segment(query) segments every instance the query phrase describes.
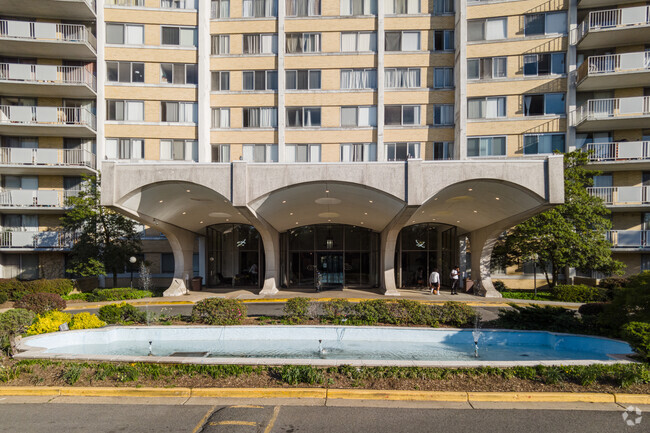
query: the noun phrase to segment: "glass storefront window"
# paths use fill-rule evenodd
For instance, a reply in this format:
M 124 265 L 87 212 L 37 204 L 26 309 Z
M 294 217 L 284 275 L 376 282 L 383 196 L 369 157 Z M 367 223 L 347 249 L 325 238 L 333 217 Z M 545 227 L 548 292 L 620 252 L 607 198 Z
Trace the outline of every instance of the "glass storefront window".
M 208 272 L 207 281 L 207 286 L 220 287 L 229 286 L 260 287 L 264 270 L 264 259 L 263 246 L 258 232 L 253 226 L 240 224 L 220 224 L 207 227 L 207 253 L 208 259 L 207 268 Z

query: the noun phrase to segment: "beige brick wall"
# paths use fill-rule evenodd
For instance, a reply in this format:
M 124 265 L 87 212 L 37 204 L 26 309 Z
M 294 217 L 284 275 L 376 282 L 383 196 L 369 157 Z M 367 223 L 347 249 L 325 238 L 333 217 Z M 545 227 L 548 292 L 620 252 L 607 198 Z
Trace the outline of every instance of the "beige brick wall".
M 39 253 L 39 273 L 40 278 L 52 279 L 57 278 L 63 278 L 65 269 L 65 257 L 64 253 Z
M 54 214 L 40 214 L 39 217 L 39 231 L 51 231 L 59 229 L 61 227 L 61 223 L 60 218 L 64 215 Z

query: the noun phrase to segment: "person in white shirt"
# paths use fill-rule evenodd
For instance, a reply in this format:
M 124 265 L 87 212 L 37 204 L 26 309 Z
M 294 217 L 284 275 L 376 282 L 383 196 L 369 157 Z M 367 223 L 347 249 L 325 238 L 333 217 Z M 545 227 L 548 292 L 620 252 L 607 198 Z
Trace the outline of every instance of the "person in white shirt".
M 429 284 L 431 288 L 431 294 L 439 295 L 440 283 L 440 276 L 437 268 L 433 268 L 435 269 L 431 272 L 429 279 Z
M 451 281 L 452 279 L 451 294 L 453 295 L 457 295 L 458 293 L 457 292 L 459 285 L 460 268 L 456 265 L 452 270 L 450 275 Z

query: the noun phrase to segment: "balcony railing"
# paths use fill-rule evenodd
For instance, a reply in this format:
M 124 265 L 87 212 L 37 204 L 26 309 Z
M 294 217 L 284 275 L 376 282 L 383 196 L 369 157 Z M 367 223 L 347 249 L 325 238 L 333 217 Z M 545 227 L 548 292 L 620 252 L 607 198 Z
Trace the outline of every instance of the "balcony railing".
M 74 189 L 72 190 L 13 190 L 0 192 L 0 207 L 33 208 L 61 208 L 66 207 L 66 202 L 69 197 L 77 196 L 80 190 Z
M 589 158 L 591 162 L 602 161 L 637 160 L 650 159 L 650 142 L 646 141 L 642 141 L 638 142 L 626 142 L 604 143 L 591 143 L 585 146 L 585 149 L 590 152 Z
M 96 39 L 86 26 L 77 24 L 65 24 L 42 22 L 14 21 L 13 20 L 0 20 L 0 37 L 5 38 L 28 39 L 42 41 L 75 42 L 82 42 L 89 43 L 95 50 L 96 46 Z
M 85 166 L 93 169 L 96 167 L 95 156 L 92 152 L 84 149 L 70 149 L 6 148 L 0 148 L 0 164 L 5 165 L 19 165 L 52 166 Z
M 650 237 L 650 230 L 613 230 L 608 233 L 607 237 L 614 248 L 647 248 Z
M 593 196 L 601 198 L 606 204 L 613 205 L 645 204 L 650 203 L 650 187 L 646 186 L 627 186 L 623 187 L 591 187 L 587 188 L 588 192 Z
M 588 76 L 595 76 L 601 74 L 626 73 L 646 70 L 650 70 L 650 52 L 636 52 L 634 53 L 615 54 L 595 56 L 591 56 L 578 68 L 577 75 L 577 82 L 579 83 Z
M 614 98 L 589 100 L 577 109 L 576 114 L 576 125 L 585 120 L 596 120 L 610 118 L 633 117 L 646 115 L 650 114 L 650 96 L 638 96 L 640 97 Z
M 96 121 L 95 116 L 87 108 L 73 107 L 57 107 L 35 106 L 18 106 L 0 105 L 0 123 L 21 124 L 50 125 L 81 125 L 96 129 Z
M 74 84 L 79 85 L 85 85 L 96 91 L 96 79 L 92 73 L 82 66 L 33 65 L 27 64 L 5 63 L 0 63 L 0 80 L 34 83 Z
M 68 233 L 60 231 L 0 231 L 0 248 L 17 248 L 50 249 L 66 249 L 71 247 L 74 240 L 74 236 Z
M 134 7 L 143 7 L 144 5 L 144 0 L 106 0 L 105 5 L 117 6 Z
M 590 12 L 584 21 L 580 25 L 578 29 L 578 35 L 577 40 L 579 41 L 590 31 L 597 30 L 618 28 L 638 26 L 642 26 L 650 24 L 650 6 L 639 6 L 637 7 L 622 8 Z

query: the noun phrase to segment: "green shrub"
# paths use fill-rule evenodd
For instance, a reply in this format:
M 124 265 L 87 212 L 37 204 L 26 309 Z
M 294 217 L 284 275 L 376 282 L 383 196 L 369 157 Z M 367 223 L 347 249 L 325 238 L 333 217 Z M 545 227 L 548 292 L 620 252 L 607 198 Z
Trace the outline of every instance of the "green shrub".
M 602 288 L 583 285 L 557 285 L 553 288 L 552 293 L 553 297 L 562 302 L 576 302 L 580 303 L 599 302 L 603 302 L 609 300 L 607 296 L 607 290 Z
M 386 300 L 378 299 L 372 300 L 362 301 L 354 305 L 353 309 L 355 318 L 362 323 L 369 325 L 373 325 L 377 323 L 394 324 L 395 322 L 390 305 Z
M 125 303 L 119 304 L 111 304 L 100 307 L 98 314 L 99 319 L 109 324 L 114 324 L 119 323 L 123 324 L 130 323 L 145 323 L 147 318 L 145 312 L 139 310 L 133 305 Z
M 15 303 L 15 307 L 30 310 L 37 314 L 42 314 L 52 310 L 63 310 L 66 306 L 66 302 L 61 297 L 61 296 L 55 293 L 28 293 Z
M 115 301 L 138 299 L 149 297 L 153 297 L 153 293 L 151 291 L 128 288 L 113 288 L 111 289 L 95 289 L 92 293 L 86 294 L 86 300 L 90 302 Z
M 458 327 L 465 327 L 472 326 L 477 318 L 477 313 L 469 306 L 463 303 L 447 301 L 443 306 L 438 306 L 442 314 L 440 322 L 446 325 Z
M 278 374 L 281 380 L 286 383 L 292 385 L 296 385 L 300 383 L 311 384 L 319 384 L 323 382 L 324 376 L 322 369 L 308 365 L 285 365 L 281 367 L 280 366 Z
M 600 279 L 599 286 L 600 287 L 611 290 L 619 289 L 625 287 L 630 283 L 630 279 L 625 277 L 609 277 L 601 280 Z
M 616 336 L 620 334 L 621 327 L 628 322 L 641 322 L 650 323 L 650 271 L 645 271 L 639 274 L 629 277 L 628 285 L 615 291 L 612 301 L 605 306 L 603 314 L 600 317 L 600 323 L 612 336 Z
M 499 280 L 493 280 L 493 285 L 496 290 L 500 292 L 508 291 L 508 288 L 504 282 Z
M 538 291 L 536 296 L 534 291 L 528 290 L 516 290 L 514 291 L 505 291 L 501 292 L 503 298 L 511 299 L 540 300 L 547 300 L 552 301 L 556 300 L 552 293 L 547 291 Z
M 498 318 L 490 324 L 491 327 L 511 329 L 530 330 L 543 330 L 555 332 L 580 333 L 589 333 L 591 332 L 577 316 L 575 311 L 568 309 L 557 307 L 532 305 L 527 307 L 523 307 L 511 304 L 512 309 L 500 309 Z
M 27 281 L 22 281 L 14 279 L 0 279 L 0 292 L 3 292 L 7 294 L 10 300 L 17 301 L 27 294 L 32 293 L 55 293 L 61 296 L 69 294 L 74 288 L 74 281 L 67 279 L 46 279 Z
M 309 298 L 304 298 L 296 297 L 288 300 L 285 305 L 283 310 L 286 318 L 293 321 L 298 321 L 298 322 L 306 320 L 309 318 Z
M 349 317 L 352 316 L 354 311 L 353 306 L 348 300 L 344 299 L 337 299 L 328 301 L 321 304 L 323 312 L 322 319 L 336 323 L 339 323 L 343 321 L 343 319 L 348 320 Z
M 70 324 L 70 330 L 87 329 L 100 328 L 107 324 L 101 320 L 96 316 L 92 314 L 86 312 L 82 312 L 77 314 L 72 317 Z
M 596 302 L 594 303 L 588 303 L 584 304 L 579 307 L 578 312 L 583 316 L 595 316 L 599 315 L 603 313 L 607 304 L 602 302 Z
M 71 315 L 59 311 L 53 310 L 38 316 L 35 321 L 27 330 L 27 335 L 34 335 L 46 333 L 57 332 L 60 325 L 70 322 L 71 318 Z
M 62 300 L 63 299 L 67 301 L 72 300 L 78 300 L 87 301 L 89 293 L 70 293 L 72 294 L 62 296 Z
M 8 301 L 9 299 L 9 297 L 7 293 L 3 291 L 0 291 L 0 304 L 2 304 Z
M 650 361 L 650 323 L 638 322 L 630 322 L 622 327 L 622 335 L 630 344 L 637 353 L 647 361 Z
M 16 335 L 23 334 L 32 323 L 35 317 L 33 312 L 23 309 L 12 309 L 0 314 L 0 352 L 2 352 L 10 354 L 11 344 L 11 339 Z
M 239 300 L 233 299 L 209 298 L 198 302 L 194 306 L 192 310 L 192 320 L 196 322 L 212 325 L 236 325 L 241 323 L 246 318 L 247 310 L 246 306 Z

